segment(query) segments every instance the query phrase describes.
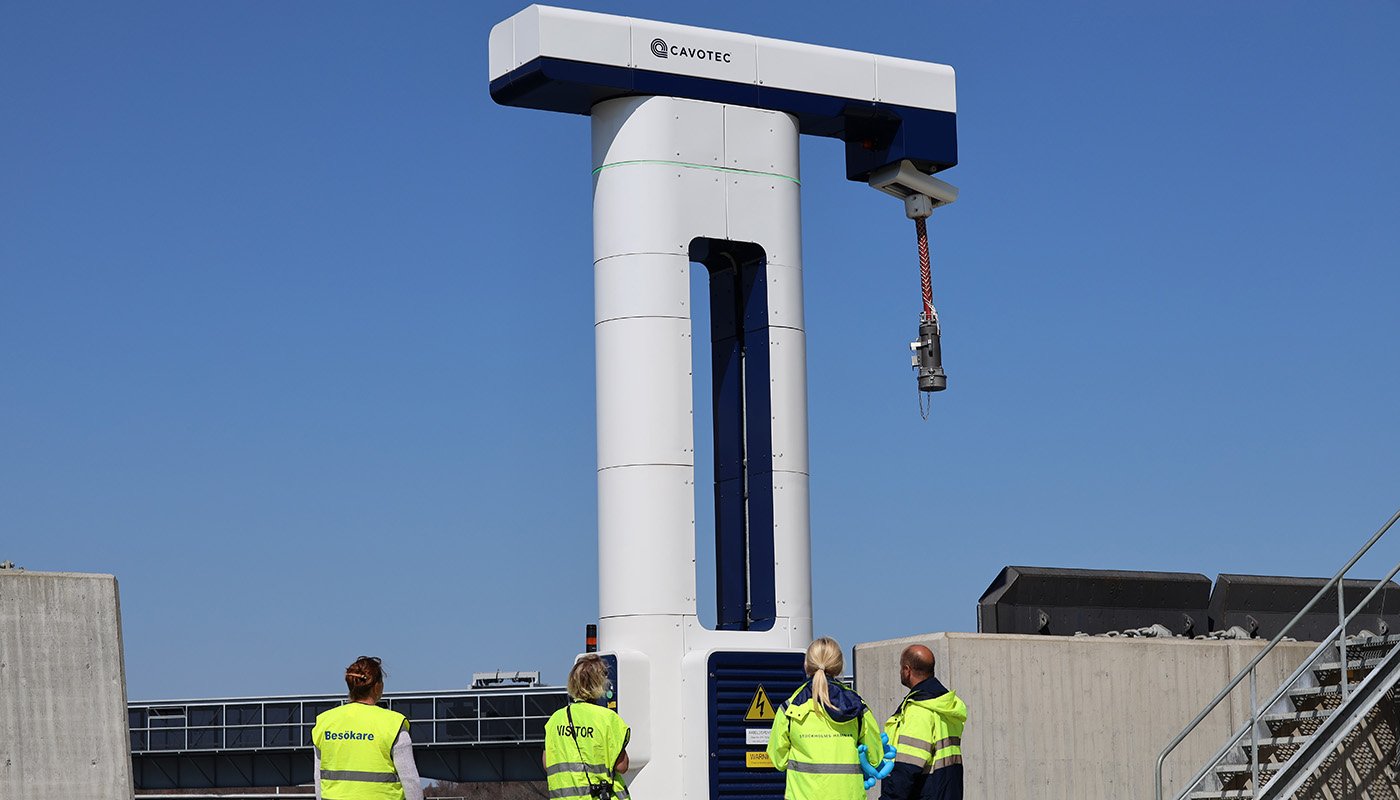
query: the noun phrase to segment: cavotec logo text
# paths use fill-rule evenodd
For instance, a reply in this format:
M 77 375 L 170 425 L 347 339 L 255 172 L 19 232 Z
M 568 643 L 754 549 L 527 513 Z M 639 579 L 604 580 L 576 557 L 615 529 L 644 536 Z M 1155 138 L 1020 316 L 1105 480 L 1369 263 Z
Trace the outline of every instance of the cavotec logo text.
M 661 58 L 678 57 L 722 63 L 732 63 L 732 53 L 673 44 L 669 44 L 663 39 L 657 38 L 652 40 L 650 47 L 652 54 L 656 57 Z

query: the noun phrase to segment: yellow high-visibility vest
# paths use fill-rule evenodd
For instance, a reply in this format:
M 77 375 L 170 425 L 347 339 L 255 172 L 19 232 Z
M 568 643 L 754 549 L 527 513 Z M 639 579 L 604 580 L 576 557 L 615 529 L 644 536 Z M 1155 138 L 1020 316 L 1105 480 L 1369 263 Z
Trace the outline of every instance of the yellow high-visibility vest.
M 786 772 L 785 799 L 790 800 L 865 800 L 866 793 L 857 744 L 867 745 L 867 761 L 877 767 L 882 759 L 882 746 L 878 724 L 868 709 L 861 708 L 860 717 L 838 722 L 816 708 L 817 701 L 810 694 L 800 703 L 793 702 L 808 689 L 805 684 L 787 700 L 775 716 L 767 750 L 770 759 L 775 767 Z M 833 691 L 840 684 L 832 681 Z
M 628 798 L 627 788 L 621 776 L 613 774 L 613 767 L 630 740 L 630 729 L 617 713 L 607 708 L 589 702 L 571 702 L 567 707 L 554 712 L 545 725 L 545 751 L 548 798 L 588 798 L 590 785 L 611 783 L 614 796 L 622 800 Z
M 896 763 L 914 764 L 928 774 L 944 768 L 962 764 L 961 742 L 968 714 L 966 705 L 952 690 L 939 697 L 915 700 L 913 691 L 905 697 L 896 713 L 886 722 L 885 730 L 890 742 L 897 750 Z
M 351 702 L 318 714 L 312 734 L 313 743 L 320 753 L 320 783 L 322 800 L 404 800 L 403 787 L 392 759 L 392 748 L 399 731 L 409 726 L 404 715 L 384 708 L 357 702 Z

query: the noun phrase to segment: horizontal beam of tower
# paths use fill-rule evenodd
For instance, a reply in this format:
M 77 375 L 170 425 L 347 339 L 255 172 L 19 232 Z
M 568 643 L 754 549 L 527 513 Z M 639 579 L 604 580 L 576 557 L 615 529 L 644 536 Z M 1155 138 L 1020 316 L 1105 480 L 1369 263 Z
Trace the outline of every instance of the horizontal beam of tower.
M 779 111 L 796 116 L 802 133 L 846 141 L 848 179 L 864 182 L 879 168 L 908 159 L 927 174 L 951 167 L 957 163 L 955 76 L 950 66 L 722 31 L 533 5 L 493 28 L 490 38 L 490 93 L 499 104 L 587 115 L 598 102 L 618 97 L 645 95 L 686 98 Z

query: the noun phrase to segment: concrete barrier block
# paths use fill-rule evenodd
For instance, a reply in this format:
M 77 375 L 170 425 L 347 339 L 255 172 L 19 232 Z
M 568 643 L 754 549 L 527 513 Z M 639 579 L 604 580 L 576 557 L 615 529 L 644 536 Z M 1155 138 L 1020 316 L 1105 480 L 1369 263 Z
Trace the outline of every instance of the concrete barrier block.
M 58 797 L 98 800 L 129 800 L 133 795 L 117 581 L 113 576 L 4 570 L 0 572 L 0 798 L 7 800 L 53 800 Z
M 968 703 L 970 719 L 963 740 L 967 800 L 1086 800 L 1152 797 L 1156 758 L 1162 749 L 1265 644 L 1261 641 L 1225 641 L 955 633 L 934 633 L 855 646 L 857 689 L 881 721 L 894 711 L 907 690 L 898 683 L 898 658 L 907 644 L 922 643 L 934 651 L 939 679 Z M 1248 686 L 1242 684 L 1167 761 L 1167 787 L 1179 786 L 1214 754 L 1249 715 Z M 1262 701 L 1303 661 L 1316 644 L 1284 643 L 1261 665 L 1258 690 Z

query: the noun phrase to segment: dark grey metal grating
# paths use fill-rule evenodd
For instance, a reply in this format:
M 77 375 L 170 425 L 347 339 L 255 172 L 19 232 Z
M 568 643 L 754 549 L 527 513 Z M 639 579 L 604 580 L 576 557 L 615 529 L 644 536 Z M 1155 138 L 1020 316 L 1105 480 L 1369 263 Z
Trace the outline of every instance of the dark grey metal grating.
M 1396 770 L 1397 725 L 1395 697 L 1392 693 L 1366 716 L 1362 723 L 1347 735 L 1314 775 L 1307 780 L 1295 796 L 1296 800 L 1400 800 L 1400 772 Z
M 762 685 L 767 696 L 775 707 L 780 706 L 806 679 L 803 670 L 803 654 L 799 652 L 719 652 L 711 654 L 708 665 L 710 725 L 709 729 L 710 799 L 782 800 L 786 780 L 783 773 L 771 768 L 747 767 L 746 753 L 766 750 L 764 745 L 746 744 L 746 729 L 771 727 L 770 723 L 745 722 L 744 718 L 758 686 Z

